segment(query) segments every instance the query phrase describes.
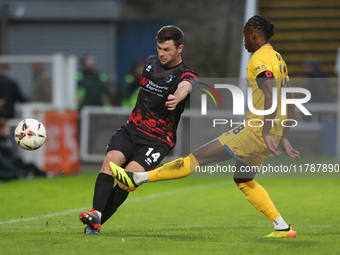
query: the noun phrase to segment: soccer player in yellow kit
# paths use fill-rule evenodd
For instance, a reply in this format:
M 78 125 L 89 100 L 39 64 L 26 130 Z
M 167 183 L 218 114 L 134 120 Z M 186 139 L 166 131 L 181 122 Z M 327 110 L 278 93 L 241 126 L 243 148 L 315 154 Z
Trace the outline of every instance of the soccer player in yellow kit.
M 140 173 L 130 173 L 112 163 L 110 167 L 115 177 L 131 190 L 146 182 L 151 182 L 186 177 L 199 166 L 234 158 L 236 159 L 236 171 L 234 175 L 234 180 L 240 190 L 245 194 L 247 199 L 256 209 L 264 214 L 274 224 L 274 231 L 265 237 L 295 237 L 296 233 L 292 227 L 286 223 L 274 205 L 265 189 L 254 180 L 256 171 L 245 173 L 240 170 L 242 166 L 253 166 L 259 170 L 265 159 L 271 154 L 280 155 L 281 151 L 277 149 L 279 143 L 285 153 L 292 158 L 299 158 L 299 152 L 293 149 L 286 137 L 289 131 L 289 121 L 294 115 L 294 105 L 287 105 L 287 116 L 281 114 L 281 88 L 290 86 L 287 67 L 280 54 L 274 50 L 270 43 L 270 39 L 274 34 L 274 26 L 270 20 L 262 16 L 255 15 L 247 21 L 243 29 L 245 46 L 248 51 L 254 53 L 249 61 L 247 69 L 247 78 L 249 86 L 252 90 L 252 99 L 254 108 L 258 110 L 267 110 L 271 108 L 273 100 L 273 88 L 277 88 L 277 110 L 268 115 L 256 115 L 251 112 L 247 115 L 245 125 L 240 125 L 227 132 L 196 150 L 188 156 L 168 163 L 152 171 Z M 292 98 L 293 94 L 287 94 L 287 98 Z M 286 121 L 285 127 L 281 125 L 282 121 Z M 251 125 L 248 124 L 251 119 Z

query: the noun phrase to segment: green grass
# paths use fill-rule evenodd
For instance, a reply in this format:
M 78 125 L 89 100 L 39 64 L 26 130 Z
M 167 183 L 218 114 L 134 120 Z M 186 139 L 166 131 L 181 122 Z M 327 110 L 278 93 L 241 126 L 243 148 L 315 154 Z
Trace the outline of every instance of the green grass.
M 119 210 L 102 228 L 99 236 L 88 236 L 83 233 L 83 226 L 78 219 L 79 212 L 84 209 L 90 209 L 92 202 L 93 188 L 97 173 L 84 175 L 57 177 L 50 179 L 19 180 L 0 184 L 1 199 L 0 204 L 0 254 L 151 254 L 301 254 L 340 254 L 340 248 L 340 193 L 339 189 L 340 179 L 260 179 L 259 181 L 266 189 L 284 218 L 296 229 L 298 236 L 293 239 L 274 240 L 262 237 L 272 231 L 272 224 L 248 202 L 231 179 L 214 179 L 190 178 L 144 185 L 130 195 L 126 203 Z

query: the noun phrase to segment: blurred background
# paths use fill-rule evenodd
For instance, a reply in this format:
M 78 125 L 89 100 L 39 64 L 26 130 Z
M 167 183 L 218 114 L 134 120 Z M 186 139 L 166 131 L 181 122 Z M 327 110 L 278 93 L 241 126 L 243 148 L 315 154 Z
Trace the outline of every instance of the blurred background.
M 0 112 L 5 124 L 14 127 L 24 118 L 40 119 L 46 126 L 48 137 L 45 145 L 37 151 L 29 152 L 13 147 L 14 154 L 25 162 L 34 164 L 43 171 L 55 174 L 71 174 L 89 171 L 98 171 L 109 139 L 114 131 L 126 121 L 135 102 L 138 91 L 138 82 L 144 60 L 150 55 L 157 54 L 155 36 L 160 27 L 170 24 L 178 25 L 185 33 L 183 57 L 185 63 L 191 67 L 203 78 L 244 78 L 249 55 L 244 51 L 242 30 L 246 20 L 255 14 L 264 15 L 271 19 L 276 27 L 276 33 L 272 40 L 272 46 L 285 58 L 291 79 L 295 81 L 294 86 L 308 88 L 313 95 L 308 107 L 313 115 L 307 118 L 298 114 L 299 128 L 290 130 L 294 145 L 305 155 L 318 155 L 339 156 L 340 137 L 336 128 L 338 117 L 338 78 L 336 70 L 340 68 L 337 62 L 340 39 L 340 2 L 336 0 L 271 1 L 267 0 L 171 0 L 100 0 L 96 1 L 84 0 L 20 0 L 0 1 L 0 70 L 2 75 L 13 81 L 16 87 L 16 96 L 12 98 L 14 110 L 12 114 L 5 95 L 13 94 L 13 87 L 0 86 Z M 187 154 L 189 146 L 185 139 L 190 131 L 190 115 L 189 110 L 183 117 L 178 136 L 179 144 L 166 160 Z

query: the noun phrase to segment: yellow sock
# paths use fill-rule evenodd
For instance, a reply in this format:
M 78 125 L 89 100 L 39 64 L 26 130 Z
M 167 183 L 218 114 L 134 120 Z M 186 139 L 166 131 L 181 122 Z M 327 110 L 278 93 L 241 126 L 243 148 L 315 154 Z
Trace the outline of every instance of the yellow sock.
M 261 212 L 272 222 L 277 219 L 280 215 L 270 198 L 268 194 L 264 188 L 254 180 L 251 180 L 251 181 L 243 183 L 237 183 L 238 186 L 241 190 L 246 196 L 246 198 L 257 210 Z
M 174 179 L 186 177 L 186 176 L 190 175 L 190 173 L 194 171 L 195 167 L 199 165 L 195 157 L 191 154 L 185 158 L 180 158 L 178 159 L 163 165 L 163 166 L 156 169 L 147 173 L 148 175 L 148 179 L 150 182 L 154 182 L 164 180 Z

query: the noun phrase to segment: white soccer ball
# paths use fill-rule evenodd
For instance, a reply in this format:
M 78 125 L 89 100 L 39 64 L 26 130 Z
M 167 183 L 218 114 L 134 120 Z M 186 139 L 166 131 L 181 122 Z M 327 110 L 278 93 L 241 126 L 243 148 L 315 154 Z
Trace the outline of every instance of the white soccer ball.
M 25 119 L 20 122 L 17 126 L 15 130 L 14 136 L 15 140 L 19 146 L 23 149 L 28 150 L 35 150 L 41 147 L 44 143 L 46 139 L 46 132 L 45 128 L 43 124 L 37 120 L 33 119 Z

